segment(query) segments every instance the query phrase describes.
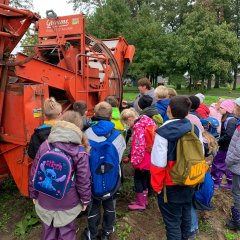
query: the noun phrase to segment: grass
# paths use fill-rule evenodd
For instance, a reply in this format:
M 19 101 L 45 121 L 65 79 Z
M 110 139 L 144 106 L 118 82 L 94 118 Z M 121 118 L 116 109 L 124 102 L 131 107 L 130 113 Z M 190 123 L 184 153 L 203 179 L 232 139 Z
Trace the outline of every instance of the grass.
M 228 88 L 224 88 L 214 89 L 209 90 L 206 91 L 206 93 L 204 93 L 206 97 L 204 103 L 209 106 L 213 103 L 217 101 L 219 97 L 226 99 L 235 98 L 240 97 L 240 91 L 239 87 L 236 91 L 229 91 L 229 89 Z M 137 87 L 124 87 L 123 90 L 123 99 L 127 100 L 128 101 L 134 101 L 135 97 L 139 94 L 138 93 Z M 188 90 L 184 89 L 180 90 L 178 90 L 178 94 L 181 95 L 189 95 L 187 96 L 193 95 L 199 92 L 200 91 L 195 91 L 189 92 Z
M 239 233 L 231 232 L 227 230 L 224 232 L 224 236 L 226 240 L 239 240 L 240 238 L 240 234 Z

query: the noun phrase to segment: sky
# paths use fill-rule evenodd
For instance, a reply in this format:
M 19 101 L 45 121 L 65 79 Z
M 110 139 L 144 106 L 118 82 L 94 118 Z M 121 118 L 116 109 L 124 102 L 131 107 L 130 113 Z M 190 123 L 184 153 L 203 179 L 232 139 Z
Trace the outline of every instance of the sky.
M 67 0 L 33 0 L 33 7 L 34 7 L 33 11 L 35 12 L 39 12 L 42 18 L 45 18 L 46 16 L 46 10 L 54 10 L 58 16 L 62 16 L 74 14 L 73 7 L 73 5 L 67 3 Z

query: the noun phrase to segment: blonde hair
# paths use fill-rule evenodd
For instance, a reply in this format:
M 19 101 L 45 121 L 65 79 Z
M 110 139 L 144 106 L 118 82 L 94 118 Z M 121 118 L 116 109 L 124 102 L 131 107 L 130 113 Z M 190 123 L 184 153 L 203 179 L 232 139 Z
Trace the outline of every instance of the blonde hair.
M 127 123 L 125 122 L 129 119 L 128 118 L 132 117 L 136 119 L 140 116 L 139 115 L 134 108 L 128 108 L 130 109 L 125 109 L 121 112 L 121 116 L 120 119 L 122 123 Z
M 163 99 L 168 97 L 168 89 L 164 86 L 158 86 L 155 90 L 155 95 L 157 99 Z
M 205 130 L 202 134 L 204 139 L 205 138 L 207 140 L 208 144 L 209 151 L 208 154 L 212 154 L 217 152 L 218 148 L 218 144 L 216 140 L 213 135 L 206 131 Z
M 82 144 L 85 148 L 88 153 L 90 149 L 90 148 L 88 140 L 86 136 L 81 130 L 83 125 L 82 120 L 82 118 L 79 113 L 71 110 L 68 111 L 67 111 L 61 116 L 60 120 L 61 120 L 72 123 L 73 124 L 79 128 L 79 131 L 81 131 L 82 137 Z
M 169 98 L 171 98 L 175 96 L 177 96 L 177 94 L 176 90 L 172 88 L 168 88 L 168 94 Z
M 108 103 L 104 101 L 99 103 L 95 106 L 94 110 L 95 114 L 95 116 L 98 116 L 103 117 L 110 118 L 112 114 L 112 106 Z
M 52 119 L 57 118 L 58 115 L 62 112 L 62 108 L 61 104 L 56 101 L 54 97 L 51 97 L 47 99 L 44 102 L 44 112 L 45 116 L 49 119 Z

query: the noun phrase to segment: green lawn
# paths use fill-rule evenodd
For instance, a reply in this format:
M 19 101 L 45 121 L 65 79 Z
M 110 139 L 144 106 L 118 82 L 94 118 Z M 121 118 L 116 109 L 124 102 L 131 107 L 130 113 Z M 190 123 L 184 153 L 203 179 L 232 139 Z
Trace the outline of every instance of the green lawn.
M 212 103 L 217 102 L 218 98 L 221 97 L 227 99 L 233 98 L 234 99 L 240 97 L 240 91 L 239 87 L 236 91 L 229 91 L 229 89 L 225 88 L 220 88 L 218 89 L 212 89 L 204 93 L 206 97 L 204 102 L 206 105 L 210 105 Z M 130 101 L 133 101 L 138 93 L 137 87 L 124 87 L 123 90 L 123 99 Z M 194 91 L 190 92 L 188 90 L 184 89 L 182 90 L 178 90 L 178 94 L 181 95 L 185 95 L 189 96 L 198 93 L 198 91 Z

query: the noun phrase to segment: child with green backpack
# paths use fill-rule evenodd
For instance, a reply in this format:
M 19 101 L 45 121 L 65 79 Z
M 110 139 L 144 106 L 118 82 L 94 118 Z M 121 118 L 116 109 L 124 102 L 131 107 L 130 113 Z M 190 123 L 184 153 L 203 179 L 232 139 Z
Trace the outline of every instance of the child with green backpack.
M 171 99 L 167 111 L 170 120 L 166 121 L 161 127 L 156 130 L 156 135 L 153 146 L 151 156 L 151 183 L 154 191 L 158 193 L 158 203 L 166 228 L 167 240 L 179 240 L 188 239 L 190 235 L 191 225 L 191 215 L 192 199 L 194 191 L 193 186 L 203 180 L 205 173 L 205 165 L 202 142 L 198 139 L 200 135 L 197 127 L 191 124 L 189 120 L 185 118 L 187 116 L 191 106 L 191 102 L 186 96 L 176 96 Z M 185 169 L 188 164 L 187 170 Z

